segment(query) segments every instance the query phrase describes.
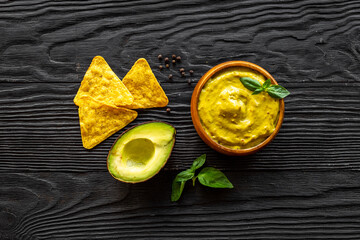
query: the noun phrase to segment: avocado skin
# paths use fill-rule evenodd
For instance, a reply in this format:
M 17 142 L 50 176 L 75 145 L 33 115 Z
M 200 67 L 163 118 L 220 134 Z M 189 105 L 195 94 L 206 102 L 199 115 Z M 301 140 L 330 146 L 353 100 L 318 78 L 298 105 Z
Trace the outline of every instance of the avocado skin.
M 170 156 L 175 143 L 176 128 L 166 122 L 156 121 L 152 121 L 141 124 L 135 126 L 122 133 L 115 141 L 110 150 L 107 159 L 107 167 L 110 174 L 117 180 L 128 183 L 136 183 L 143 182 L 154 176 L 163 168 Z M 135 167 L 131 160 L 129 165 L 128 155 L 132 156 L 125 151 L 130 148 L 126 148 L 131 141 L 135 141 L 140 143 L 145 141 L 137 141 L 140 139 L 149 139 L 154 145 L 154 154 L 149 159 L 142 161 L 140 167 Z M 138 151 L 134 152 L 139 158 L 144 151 L 144 146 L 139 146 Z

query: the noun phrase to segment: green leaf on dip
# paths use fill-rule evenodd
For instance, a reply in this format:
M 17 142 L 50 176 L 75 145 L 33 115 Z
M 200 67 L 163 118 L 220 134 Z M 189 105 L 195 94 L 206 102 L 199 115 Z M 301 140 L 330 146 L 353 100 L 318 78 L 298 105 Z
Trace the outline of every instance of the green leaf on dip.
M 264 89 L 268 88 L 271 84 L 271 80 L 269 79 L 267 79 L 262 86 L 263 90 Z
M 269 87 L 268 87 L 266 91 L 267 91 L 270 96 L 274 98 L 280 99 L 284 98 L 290 94 L 290 92 L 285 88 L 279 85 L 273 85 Z
M 276 99 L 282 99 L 289 95 L 290 93 L 287 89 L 279 85 L 273 85 L 271 84 L 271 80 L 269 79 L 266 80 L 263 85 L 258 81 L 254 79 L 247 77 L 241 77 L 240 80 L 243 85 L 248 89 L 252 91 L 253 91 L 252 95 L 256 95 L 262 92 L 262 91 L 266 91 L 270 96 Z
M 261 83 L 258 81 L 254 79 L 247 77 L 241 77 L 240 80 L 243 85 L 248 89 L 252 91 L 254 91 L 259 88 L 261 88 Z
M 263 89 L 256 89 L 252 94 L 252 95 L 256 95 L 264 91 Z

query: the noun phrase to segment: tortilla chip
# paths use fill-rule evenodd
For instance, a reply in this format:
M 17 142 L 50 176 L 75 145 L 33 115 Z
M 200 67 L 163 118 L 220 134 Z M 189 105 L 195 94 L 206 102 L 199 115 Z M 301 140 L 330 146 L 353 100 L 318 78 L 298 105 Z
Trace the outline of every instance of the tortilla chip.
M 116 107 L 117 106 L 123 106 L 131 104 L 133 102 L 134 98 L 125 86 L 112 70 L 105 60 L 105 59 L 100 56 L 97 56 L 93 58 L 92 62 L 87 71 L 82 82 L 77 94 L 74 99 L 74 103 L 79 106 L 79 101 L 82 96 L 89 96 L 98 101 L 105 104 Z
M 139 58 L 135 63 L 131 69 L 126 75 L 123 79 L 123 82 L 133 96 L 135 101 L 131 104 L 125 106 L 132 109 L 142 108 L 163 107 L 167 105 L 169 101 L 165 93 L 159 84 L 150 67 L 148 63 L 144 58 Z
M 138 116 L 137 112 L 129 109 L 118 107 L 114 107 L 103 104 L 94 100 L 87 96 L 83 96 L 79 101 L 79 111 L 78 109 L 82 140 L 84 148 L 89 149 L 94 147 L 106 139 L 113 134 L 121 129 L 134 120 Z

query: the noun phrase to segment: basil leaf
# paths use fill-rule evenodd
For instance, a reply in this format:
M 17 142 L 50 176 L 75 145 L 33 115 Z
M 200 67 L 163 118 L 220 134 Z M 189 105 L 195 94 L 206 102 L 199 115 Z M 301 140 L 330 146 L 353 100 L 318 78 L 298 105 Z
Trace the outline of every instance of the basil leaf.
M 247 77 L 241 77 L 240 80 L 243 85 L 248 89 L 252 91 L 254 91 L 259 88 L 261 88 L 261 83 L 258 81 L 254 79 Z
M 271 97 L 275 98 L 280 99 L 284 98 L 290 94 L 290 92 L 285 88 L 279 85 L 272 85 L 266 90 Z
M 180 199 L 178 198 L 180 198 L 184 188 L 185 184 L 185 182 L 175 182 L 176 178 L 175 178 L 172 185 L 172 188 L 171 201 L 175 202 L 176 201 Z
M 264 91 L 264 89 L 256 89 L 252 94 L 252 95 L 256 95 Z
M 196 170 L 203 166 L 204 162 L 205 164 L 206 158 L 206 154 L 204 154 L 202 155 L 196 159 L 195 160 L 192 165 L 191 168 L 191 170 L 195 171 Z
M 200 173 L 198 175 L 198 179 L 199 181 L 202 185 L 214 188 L 233 188 L 232 184 L 224 174 L 219 170 L 212 167 L 207 167 L 202 169 Z
M 179 182 L 184 182 L 194 177 L 194 171 L 192 169 L 188 169 L 186 170 L 181 172 L 175 177 L 174 181 Z
M 262 86 L 262 89 L 267 89 L 271 84 L 271 80 L 269 79 L 267 79 Z

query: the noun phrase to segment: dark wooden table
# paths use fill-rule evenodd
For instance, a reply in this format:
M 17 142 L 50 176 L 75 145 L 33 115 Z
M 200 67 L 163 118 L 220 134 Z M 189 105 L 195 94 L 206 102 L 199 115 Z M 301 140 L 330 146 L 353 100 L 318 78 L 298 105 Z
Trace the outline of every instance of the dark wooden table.
M 323 1 L 193 1 L 100 1 L 0 0 L 0 239 L 241 239 L 360 239 L 360 2 L 339 0 Z M 86 150 L 82 146 L 76 106 L 72 102 L 86 69 L 95 55 L 102 55 L 121 79 L 139 57 L 147 58 L 170 101 L 171 114 L 167 114 L 164 108 L 141 110 L 137 119 L 126 128 L 150 120 L 162 120 L 173 124 L 177 130 L 177 142 L 171 157 L 163 170 L 148 182 L 132 185 L 119 182 L 111 177 L 106 168 L 107 152 L 121 130 L 92 150 Z M 279 82 L 290 90 L 291 94 L 285 101 L 285 118 L 280 133 L 270 145 L 257 154 L 246 157 L 226 157 L 211 150 L 199 137 L 193 127 L 190 114 L 190 100 L 193 89 L 200 77 L 213 66 L 229 60 L 243 60 L 253 62 L 267 69 Z M 178 172 L 190 166 L 194 158 L 204 153 L 208 155 L 207 164 L 223 170 L 236 187 L 231 190 L 214 190 L 198 185 L 194 188 L 187 186 L 181 200 L 175 204 L 170 201 L 171 181 Z M 158 70 L 157 54 L 182 56 L 183 62 L 170 70 Z M 181 78 L 177 70 L 179 66 L 196 71 L 193 77 Z M 170 72 L 175 76 L 170 82 L 167 77 Z

